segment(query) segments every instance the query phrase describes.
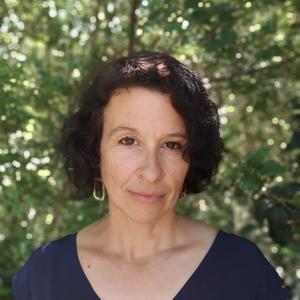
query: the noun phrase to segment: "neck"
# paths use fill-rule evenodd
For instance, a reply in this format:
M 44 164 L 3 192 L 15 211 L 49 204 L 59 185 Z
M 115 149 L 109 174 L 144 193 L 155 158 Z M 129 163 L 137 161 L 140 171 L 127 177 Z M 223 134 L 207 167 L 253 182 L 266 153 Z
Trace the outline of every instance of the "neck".
M 150 260 L 150 258 L 159 253 L 174 248 L 179 245 L 182 239 L 179 230 L 181 227 L 184 217 L 178 214 L 174 211 L 168 211 L 158 219 L 152 222 L 146 223 L 142 223 L 132 219 L 118 211 L 112 210 L 101 222 L 101 232 L 104 250 L 104 251 L 120 258 L 129 263 L 144 263 Z

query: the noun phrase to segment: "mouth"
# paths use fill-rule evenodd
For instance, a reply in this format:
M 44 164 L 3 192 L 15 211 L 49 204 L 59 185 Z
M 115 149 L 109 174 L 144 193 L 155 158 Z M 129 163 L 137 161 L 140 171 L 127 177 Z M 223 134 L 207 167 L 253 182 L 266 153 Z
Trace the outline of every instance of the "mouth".
M 129 192 L 138 200 L 144 203 L 150 203 L 157 202 L 161 200 L 163 196 L 162 194 L 152 193 L 151 194 L 135 192 L 131 191 Z

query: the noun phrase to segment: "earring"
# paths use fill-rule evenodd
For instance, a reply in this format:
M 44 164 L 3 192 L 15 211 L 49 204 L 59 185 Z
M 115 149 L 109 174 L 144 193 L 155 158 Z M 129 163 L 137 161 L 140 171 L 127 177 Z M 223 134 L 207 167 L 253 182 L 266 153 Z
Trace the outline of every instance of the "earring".
M 106 194 L 105 190 L 105 186 L 103 182 L 100 178 L 96 178 L 95 180 L 93 192 L 93 196 L 96 200 L 100 201 L 104 201 Z M 97 189 L 98 191 L 97 185 L 98 187 L 98 182 L 101 182 L 101 197 L 97 196 L 96 191 Z

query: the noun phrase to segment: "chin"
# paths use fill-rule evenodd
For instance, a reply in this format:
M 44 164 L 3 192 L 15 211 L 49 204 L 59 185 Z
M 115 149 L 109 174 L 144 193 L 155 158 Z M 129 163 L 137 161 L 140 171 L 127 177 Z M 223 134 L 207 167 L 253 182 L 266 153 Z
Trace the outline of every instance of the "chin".
M 141 204 L 143 205 L 136 204 L 132 205 L 132 203 L 127 205 L 126 206 L 122 211 L 131 221 L 141 224 L 151 224 L 157 222 L 165 213 L 161 206 L 156 205 L 152 206 Z

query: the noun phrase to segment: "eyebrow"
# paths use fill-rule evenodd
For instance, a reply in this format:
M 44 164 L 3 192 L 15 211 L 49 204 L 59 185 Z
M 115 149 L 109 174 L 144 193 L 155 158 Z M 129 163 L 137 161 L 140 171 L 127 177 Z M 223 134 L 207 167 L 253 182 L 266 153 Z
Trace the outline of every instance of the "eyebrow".
M 109 136 L 110 137 L 114 134 L 118 132 L 119 131 L 124 131 L 122 130 L 130 131 L 138 133 L 138 130 L 136 128 L 125 126 L 118 126 L 110 131 Z M 187 138 L 187 135 L 181 132 L 174 132 L 166 135 L 166 136 L 171 137 L 176 137 Z

